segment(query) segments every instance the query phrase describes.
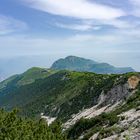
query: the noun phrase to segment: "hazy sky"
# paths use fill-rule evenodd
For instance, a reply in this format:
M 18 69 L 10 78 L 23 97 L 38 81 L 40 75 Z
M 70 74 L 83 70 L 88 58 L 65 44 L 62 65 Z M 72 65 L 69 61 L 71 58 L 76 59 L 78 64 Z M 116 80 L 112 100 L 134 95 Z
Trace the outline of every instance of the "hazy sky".
M 68 55 L 75 55 L 93 59 L 97 61 L 106 62 L 110 63 L 116 66 L 130 66 L 139 71 L 140 71 L 140 0 L 1 0 L 0 3 L 0 57 L 4 59 L 11 58 L 31 56 L 46 56 L 43 58 L 50 59 L 56 59 L 60 57 L 64 57 Z M 46 66 L 48 63 L 46 60 Z

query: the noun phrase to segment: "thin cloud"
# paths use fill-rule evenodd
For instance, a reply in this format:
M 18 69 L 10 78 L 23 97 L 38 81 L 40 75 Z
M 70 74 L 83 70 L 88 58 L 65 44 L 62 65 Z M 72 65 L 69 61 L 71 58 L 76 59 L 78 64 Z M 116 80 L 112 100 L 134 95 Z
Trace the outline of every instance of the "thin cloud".
M 139 22 L 134 22 L 123 20 L 117 19 L 113 19 L 111 20 L 93 20 L 87 21 L 85 20 L 78 24 L 79 23 L 72 24 L 68 23 L 70 24 L 62 23 L 58 22 L 54 23 L 54 25 L 60 28 L 69 29 L 67 30 L 71 30 L 84 31 L 82 32 L 87 31 L 96 30 L 100 30 L 104 27 L 102 26 L 108 25 L 118 29 L 131 29 L 137 27 L 139 24 Z
M 72 30 L 83 31 L 96 30 L 100 30 L 101 28 L 101 26 L 95 26 L 91 24 L 67 24 L 59 23 L 54 24 L 58 27 L 67 29 Z
M 133 9 L 131 14 L 137 17 L 140 17 L 140 0 L 129 0 L 130 4 L 132 5 Z
M 95 3 L 96 2 L 90 2 L 87 0 L 58 0 L 60 1 L 52 0 L 23 0 L 21 1 L 25 1 L 28 5 L 29 6 L 36 9 L 56 15 L 65 16 L 81 19 L 111 19 L 123 16 L 125 15 L 124 11 L 123 11 L 120 9 L 119 9 L 104 5 Z
M 26 23 L 22 21 L 15 19 L 14 18 L 1 15 L 0 16 L 0 35 L 5 35 L 16 32 L 26 30 L 28 27 Z
M 82 21 L 91 20 L 91 22 L 89 23 L 79 24 L 75 23 L 63 24 L 65 23 L 56 22 L 55 26 L 56 25 L 58 27 L 67 29 L 71 30 L 84 31 L 95 30 L 99 30 L 103 27 L 101 26 L 108 25 L 117 28 L 121 29 L 126 28 L 132 28 L 136 25 L 132 23 L 131 22 L 120 19 L 120 17 L 128 16 L 130 14 L 123 9 L 119 8 L 115 8 L 106 4 L 98 3 L 96 1 L 80 0 L 58 0 L 60 1 L 52 0 L 21 0 L 24 2 L 30 7 L 55 15 L 67 17 L 72 17 L 81 20 L 81 23 L 83 22 Z M 138 0 L 131 0 L 129 1 L 135 1 L 135 5 Z M 133 3 L 134 6 L 134 2 Z

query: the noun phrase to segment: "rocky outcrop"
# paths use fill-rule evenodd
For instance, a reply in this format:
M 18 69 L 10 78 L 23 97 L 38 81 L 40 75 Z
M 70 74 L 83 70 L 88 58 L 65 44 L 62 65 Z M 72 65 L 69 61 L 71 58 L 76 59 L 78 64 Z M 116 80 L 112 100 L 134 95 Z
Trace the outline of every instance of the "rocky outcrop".
M 41 115 L 41 119 L 45 119 L 43 120 L 47 121 L 48 125 L 52 124 L 56 119 L 57 118 L 53 118 L 49 116 L 45 116 L 42 112 Z
M 100 106 L 105 106 L 110 104 L 111 105 L 116 104 L 114 103 L 119 102 L 126 99 L 131 93 L 129 89 L 129 86 L 127 82 L 126 84 L 122 85 L 121 84 L 114 87 L 109 91 L 106 93 L 103 92 L 101 95 L 99 99 L 99 102 L 101 99 L 102 103 L 101 101 Z
M 131 76 L 126 83 L 122 84 L 118 84 L 113 87 L 106 93 L 103 90 L 102 92 L 98 99 L 98 104 L 92 107 L 87 109 L 85 109 L 81 111 L 77 114 L 73 114 L 72 118 L 69 120 L 64 124 L 64 128 L 66 129 L 73 125 L 79 120 L 82 118 L 92 118 L 99 115 L 104 112 L 109 112 L 111 111 L 122 103 L 133 94 L 134 94 L 136 90 L 135 90 L 138 84 L 139 84 L 140 78 L 136 76 Z
M 119 123 L 115 125 L 116 129 L 117 127 L 125 131 L 120 132 L 122 133 L 116 134 L 114 132 L 114 135 L 101 139 L 102 140 L 127 140 L 125 139 L 134 140 L 140 140 L 140 126 L 139 128 L 140 124 L 140 110 L 132 109 L 130 110 L 125 112 L 119 115 L 120 116 L 124 117 L 125 119 L 121 121 L 119 121 Z M 98 138 L 99 133 L 94 134 L 91 138 L 90 136 L 89 140 L 97 140 Z
M 110 104 L 112 105 L 116 103 L 117 102 L 123 101 L 125 100 L 134 93 L 136 88 L 138 85 L 140 81 L 140 77 L 136 76 L 132 76 L 129 78 L 128 79 L 127 83 L 123 84 L 119 84 L 113 87 L 111 90 L 106 93 L 102 92 L 101 96 L 100 94 L 99 102 L 101 102 L 100 104 L 101 106 L 105 106 Z
M 140 81 L 140 77 L 136 76 L 133 76 L 128 79 L 128 84 L 130 89 L 135 89 L 138 85 Z

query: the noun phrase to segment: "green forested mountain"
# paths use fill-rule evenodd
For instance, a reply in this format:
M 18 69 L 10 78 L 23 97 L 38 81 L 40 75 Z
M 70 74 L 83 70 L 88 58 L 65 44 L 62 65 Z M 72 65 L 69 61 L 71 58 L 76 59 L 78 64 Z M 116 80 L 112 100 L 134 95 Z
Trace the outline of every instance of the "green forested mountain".
M 116 73 L 118 74 L 130 72 L 135 72 L 133 71 L 135 70 L 130 67 L 123 67 L 121 68 L 115 67 L 109 64 L 105 63 L 99 63 L 92 60 L 82 58 L 74 56 L 69 56 L 63 59 L 60 59 L 53 63 L 52 67 L 51 67 L 52 69 L 61 70 L 68 70 L 81 71 L 85 71 L 98 73 L 103 74 L 112 73 L 116 74 Z
M 7 109 L 11 109 L 15 107 L 21 107 L 25 115 L 30 116 L 35 116 L 41 113 L 42 112 L 44 112 L 49 115 L 53 116 L 57 115 L 58 116 L 62 119 L 64 119 L 68 117 L 74 113 L 78 113 L 78 111 L 84 107 L 89 107 L 97 103 L 97 100 L 96 100 L 99 96 L 102 90 L 109 90 L 117 76 L 118 75 L 98 75 L 93 73 L 81 72 L 60 71 L 53 74 L 48 75 L 48 72 L 46 76 L 46 77 L 42 79 L 38 79 L 33 82 L 29 84 L 23 85 L 25 84 L 21 84 L 24 78 L 20 79 L 23 75 L 25 78 L 28 71 L 21 75 L 19 75 L 14 77 L 14 79 L 6 80 L 11 82 L 7 82 L 7 86 L 1 89 L 0 92 L 1 97 L 0 100 L 0 105 L 5 108 Z M 107 81 L 111 81 L 108 84 L 107 83 L 106 85 Z M 71 110 L 71 107 L 73 107 L 73 110 Z M 50 73 L 54 73 L 52 72 L 50 71 Z M 29 75 L 29 79 L 31 78 Z M 94 88 L 94 90 L 91 89 Z M 74 107 L 77 106 L 76 108 Z
M 22 113 L 26 116 L 35 117 L 39 115 L 42 112 L 50 116 L 56 116 L 64 120 L 69 118 L 73 113 L 78 113 L 80 109 L 91 107 L 97 104 L 99 96 L 100 96 L 102 91 L 107 92 L 114 87 L 114 84 L 124 83 L 127 82 L 128 74 L 120 75 L 106 75 L 84 72 L 59 71 L 58 72 L 36 68 L 33 68 L 20 75 L 17 75 L 8 79 L 0 84 L 1 88 L 0 93 L 0 106 L 6 109 L 11 109 L 15 107 L 19 107 L 22 109 Z
M 91 66 L 91 65 L 95 64 L 99 64 L 98 63 L 92 60 L 82 58 L 73 56 L 69 56 L 64 59 L 60 59 L 53 63 L 51 68 L 53 69 L 64 70 L 71 70 L 84 71 L 88 70 Z
M 95 134 L 98 133 L 97 139 L 101 139 L 110 136 L 114 134 L 120 134 L 124 132 L 129 129 L 131 124 L 137 131 L 138 125 L 134 127 L 132 122 L 139 120 L 133 117 L 133 121 L 126 123 L 130 124 L 127 129 L 124 125 L 123 120 L 125 120 L 125 115 L 119 116 L 123 113 L 129 111 L 134 111 L 133 114 L 138 117 L 140 117 L 139 113 L 140 87 L 140 73 L 114 74 L 98 74 L 87 72 L 79 72 L 69 71 L 65 70 L 59 71 L 37 68 L 33 68 L 20 75 L 16 75 L 0 83 L 0 107 L 1 107 L 8 111 L 12 110 L 14 108 L 19 108 L 20 112 L 17 114 L 23 118 L 27 117 L 33 119 L 40 119 L 42 115 L 46 118 L 54 118 L 58 121 L 62 121 L 63 125 L 64 132 L 68 139 L 83 139 L 87 140 Z

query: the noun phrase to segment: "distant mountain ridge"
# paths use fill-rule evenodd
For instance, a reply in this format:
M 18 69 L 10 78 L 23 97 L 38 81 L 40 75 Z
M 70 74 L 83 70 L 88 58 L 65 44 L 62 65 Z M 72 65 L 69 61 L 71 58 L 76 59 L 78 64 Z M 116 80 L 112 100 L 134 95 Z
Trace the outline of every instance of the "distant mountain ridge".
M 52 64 L 51 69 L 60 70 L 64 70 L 81 71 L 94 72 L 100 74 L 110 74 L 108 73 L 114 74 L 118 74 L 130 72 L 134 72 L 135 70 L 133 68 L 129 67 L 116 67 L 111 65 L 107 63 L 100 63 L 92 60 L 79 57 L 73 56 L 69 56 L 63 59 L 62 58 L 56 61 Z

